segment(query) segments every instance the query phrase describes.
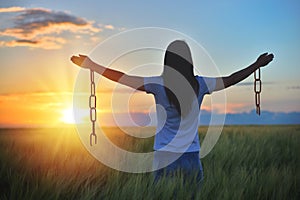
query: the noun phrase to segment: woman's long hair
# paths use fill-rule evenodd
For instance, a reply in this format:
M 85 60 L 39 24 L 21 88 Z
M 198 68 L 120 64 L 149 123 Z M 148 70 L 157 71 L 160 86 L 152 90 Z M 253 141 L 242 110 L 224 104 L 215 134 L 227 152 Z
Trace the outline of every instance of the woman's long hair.
M 164 62 L 164 69 L 162 75 L 164 81 L 165 91 L 169 100 L 170 104 L 175 106 L 179 114 L 184 117 L 189 113 L 192 108 L 192 102 L 197 95 L 199 90 L 199 84 L 195 78 L 193 69 L 194 69 L 191 52 L 189 47 L 185 41 L 177 40 L 169 44 L 165 53 Z

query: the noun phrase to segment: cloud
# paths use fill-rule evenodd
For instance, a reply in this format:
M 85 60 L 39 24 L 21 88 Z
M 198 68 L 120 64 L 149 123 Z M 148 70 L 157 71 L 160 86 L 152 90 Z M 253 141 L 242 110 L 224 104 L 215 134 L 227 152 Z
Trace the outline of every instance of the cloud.
M 253 86 L 254 85 L 254 81 L 252 82 L 241 82 L 235 85 L 238 86 Z M 262 84 L 265 85 L 270 85 L 275 83 L 273 82 L 263 82 L 262 80 Z
M 107 29 L 114 30 L 116 28 L 112 25 L 105 25 L 104 28 Z
M 300 124 L 300 112 L 288 112 L 286 113 L 282 112 L 278 112 L 262 111 L 260 117 L 256 114 L 255 110 L 251 110 L 253 111 L 241 113 L 227 114 L 226 117 L 225 124 L 230 125 L 240 125 L 259 124 L 264 125 L 269 124 L 273 124 L 271 125 L 278 124 Z
M 3 13 L 16 12 L 24 11 L 25 9 L 26 8 L 18 7 L 10 7 L 8 8 L 0 8 L 0 13 Z
M 15 40 L 7 42 L 6 41 L 4 45 L 10 47 L 20 46 L 24 46 L 37 48 L 50 49 L 57 49 L 61 48 L 61 45 L 67 42 L 66 41 L 64 38 L 56 37 L 42 37 L 36 40 L 31 40 L 25 39 Z M 1 46 L 1 42 L 0 44 Z
M 288 86 L 287 89 L 290 90 L 300 90 L 300 86 Z
M 15 125 L 34 125 L 43 124 L 48 125 L 54 122 L 59 122 L 62 111 L 72 107 L 72 100 L 73 92 L 69 91 L 63 92 L 41 92 L 32 92 L 0 94 L 0 113 L 2 114 L 0 117 L 0 124 L 8 126 Z M 225 113 L 225 124 L 231 125 L 234 124 L 242 125 L 251 124 L 300 124 L 300 112 L 273 112 L 262 110 L 260 117 L 256 113 L 254 109 L 249 112 L 245 112 Z M 137 109 L 129 113 L 114 109 L 114 115 L 111 114 L 111 106 L 108 107 L 100 107 L 96 110 L 99 115 L 98 121 L 99 120 L 103 126 L 114 126 L 117 119 L 121 126 L 132 126 L 136 124 L 140 126 L 155 126 L 157 122 L 155 111 L 151 109 Z M 200 125 L 210 125 L 212 113 L 208 110 L 201 110 L 200 117 Z M 214 118 L 221 119 L 224 117 L 224 113 L 214 113 Z M 88 99 L 89 95 L 88 93 L 82 93 L 85 97 L 85 99 Z M 87 101 L 84 101 L 87 110 L 82 111 L 89 111 L 88 108 Z M 218 123 L 223 121 L 216 120 Z M 217 126 L 221 124 L 213 124 Z
M 64 12 L 60 11 L 55 11 L 43 8 L 31 8 L 11 7 L 9 8 L 1 8 L 0 13 L 9 13 L 17 12 L 17 15 L 12 19 L 13 26 L 0 30 L 0 36 L 4 37 L 15 38 L 14 40 L 10 41 L 2 41 L 0 46 L 25 46 L 41 48 L 48 49 L 56 49 L 61 47 L 66 41 L 66 40 L 60 37 L 54 37 L 64 32 L 78 33 L 92 35 L 101 31 L 101 29 L 97 28 L 92 21 L 87 21 L 86 19 L 75 16 L 69 13 Z

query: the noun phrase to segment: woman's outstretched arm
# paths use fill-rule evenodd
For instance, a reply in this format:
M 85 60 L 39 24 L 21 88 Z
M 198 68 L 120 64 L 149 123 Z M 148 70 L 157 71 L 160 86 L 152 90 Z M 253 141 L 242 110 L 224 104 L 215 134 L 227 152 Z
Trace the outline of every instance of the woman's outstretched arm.
M 267 65 L 273 60 L 274 56 L 273 54 L 263 53 L 265 54 L 261 54 L 255 62 L 249 66 L 226 77 L 221 77 L 217 78 L 216 82 L 216 86 L 215 91 L 221 90 L 236 84 L 245 79 L 255 71 L 259 68 Z
M 133 88 L 138 90 L 145 91 L 144 86 L 144 78 L 142 77 L 128 75 L 122 72 L 107 68 L 96 63 L 91 60 L 88 56 L 84 55 L 80 55 L 78 56 L 73 56 L 71 57 L 71 61 L 75 64 L 83 68 L 86 68 L 96 72 L 107 78 L 111 80 Z

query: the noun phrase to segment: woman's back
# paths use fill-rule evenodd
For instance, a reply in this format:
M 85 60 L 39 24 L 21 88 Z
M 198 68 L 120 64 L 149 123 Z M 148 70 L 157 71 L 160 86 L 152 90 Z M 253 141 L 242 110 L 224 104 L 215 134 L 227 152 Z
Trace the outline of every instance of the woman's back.
M 198 136 L 198 123 L 200 108 L 204 95 L 209 93 L 214 90 L 215 84 L 215 79 L 197 76 L 195 77 L 200 87 L 198 94 L 194 96 L 193 102 L 190 105 L 192 109 L 190 111 L 187 115 L 183 117 L 177 110 L 175 106 L 168 101 L 167 95 L 165 91 L 165 86 L 163 83 L 163 79 L 160 75 L 156 77 L 148 77 L 144 78 L 145 91 L 154 95 L 156 105 L 157 121 L 157 127 L 154 145 L 154 150 L 161 151 L 165 151 L 181 153 L 186 152 L 195 152 L 200 150 L 200 146 Z

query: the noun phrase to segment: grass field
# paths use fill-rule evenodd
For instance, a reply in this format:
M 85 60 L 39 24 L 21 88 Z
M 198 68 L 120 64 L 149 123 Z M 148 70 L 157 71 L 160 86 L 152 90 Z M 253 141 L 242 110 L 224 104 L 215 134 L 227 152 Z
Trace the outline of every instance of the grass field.
M 171 199 L 175 197 L 179 199 L 190 199 L 193 195 L 198 199 L 300 199 L 300 167 L 300 125 L 296 126 L 231 126 L 225 127 L 214 149 L 202 160 L 205 176 L 201 190 L 196 189 L 191 183 L 187 188 L 179 182 L 165 179 L 155 185 L 153 183 L 153 177 L 151 173 L 139 174 L 133 174 L 116 171 L 107 167 L 96 160 L 84 149 L 74 128 L 30 129 L 0 129 L 0 199 Z M 152 151 L 153 138 L 139 140 L 125 135 L 118 128 L 108 128 L 107 132 L 110 139 L 121 148 L 139 152 Z M 199 129 L 201 139 L 205 136 L 207 127 L 203 127 Z M 155 131 L 152 127 L 146 131 Z

